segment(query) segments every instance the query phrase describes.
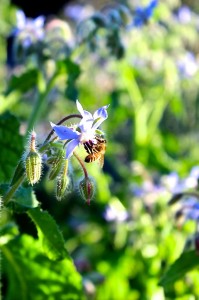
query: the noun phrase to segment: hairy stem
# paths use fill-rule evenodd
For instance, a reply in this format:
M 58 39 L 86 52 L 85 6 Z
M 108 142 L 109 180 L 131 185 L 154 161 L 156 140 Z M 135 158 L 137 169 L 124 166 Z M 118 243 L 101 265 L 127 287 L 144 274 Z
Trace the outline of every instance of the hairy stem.
M 74 157 L 75 156 L 82 168 L 86 179 L 87 177 L 88 179 L 88 173 L 83 162 L 75 152 L 73 152 Z
M 14 185 L 12 185 L 4 197 L 3 200 L 4 205 L 8 205 L 7 204 L 11 199 L 13 195 L 19 187 L 23 182 L 25 179 L 25 174 L 23 174 Z

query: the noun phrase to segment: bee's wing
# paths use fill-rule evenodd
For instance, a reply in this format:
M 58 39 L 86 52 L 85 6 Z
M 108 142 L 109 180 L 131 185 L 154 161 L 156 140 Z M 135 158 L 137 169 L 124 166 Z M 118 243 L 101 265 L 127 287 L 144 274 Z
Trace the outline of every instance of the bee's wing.
M 99 160 L 98 161 L 101 168 L 103 168 L 104 162 L 104 155 L 100 155 Z

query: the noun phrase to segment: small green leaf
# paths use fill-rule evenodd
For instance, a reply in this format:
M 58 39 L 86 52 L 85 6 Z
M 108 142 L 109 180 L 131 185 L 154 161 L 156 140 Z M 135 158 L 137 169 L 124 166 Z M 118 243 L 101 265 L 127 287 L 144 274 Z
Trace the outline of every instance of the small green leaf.
M 17 90 L 21 91 L 22 93 L 26 92 L 32 88 L 37 84 L 38 78 L 38 73 L 37 69 L 33 69 L 26 71 L 26 72 L 19 75 L 13 75 L 10 80 L 9 83 L 7 90 L 5 94 L 7 95 L 12 92 L 12 91 Z
M 64 244 L 64 239 L 55 221 L 52 217 L 47 211 L 43 211 L 39 208 L 35 208 L 28 211 L 28 214 L 35 224 L 37 228 L 40 241 L 42 244 L 43 249 L 46 254 L 50 259 L 55 260 L 60 260 L 65 258 L 69 258 L 69 256 Z
M 3 256 L 2 263 L 3 271 L 8 280 L 7 291 L 5 299 L 8 300 L 34 300 L 36 299 L 41 300 L 45 299 L 48 300 L 52 299 L 73 300 L 85 299 L 82 292 L 82 281 L 80 276 L 76 270 L 72 261 L 66 258 L 63 260 L 56 263 L 50 260 L 41 253 L 39 241 L 35 240 L 31 237 L 27 235 L 23 235 L 12 240 L 7 244 L 1 247 Z
M 67 58 L 68 59 L 60 60 L 57 63 L 57 72 L 60 74 L 67 74 L 72 81 L 72 79 L 74 80 L 78 78 L 81 72 L 80 66 L 76 63 Z
M 23 213 L 27 211 L 28 209 L 37 207 L 39 204 L 31 187 L 29 187 L 25 188 L 21 186 L 17 190 L 10 201 L 8 203 L 6 207 L 10 208 L 12 210 L 17 213 Z M 7 184 L 1 184 L 0 187 L 0 194 L 3 195 L 9 190 L 9 185 Z
M 16 117 L 10 114 L 10 113 L 6 113 L 0 116 L 0 143 L 1 147 L 0 164 L 0 182 L 6 182 L 10 181 L 18 162 L 21 157 L 23 150 L 23 141 L 22 137 L 19 133 L 19 122 Z
M 164 287 L 166 287 L 172 284 L 176 281 L 180 279 L 188 272 L 196 267 L 198 267 L 199 265 L 199 256 L 196 252 L 195 250 L 191 251 L 182 253 L 180 257 L 171 265 L 169 269 L 164 275 L 160 281 L 159 284 Z

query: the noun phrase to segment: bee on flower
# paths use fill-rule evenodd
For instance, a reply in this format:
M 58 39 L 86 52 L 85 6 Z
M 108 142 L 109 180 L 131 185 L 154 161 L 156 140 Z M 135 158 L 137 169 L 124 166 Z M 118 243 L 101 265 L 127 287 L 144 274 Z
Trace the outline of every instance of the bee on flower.
M 62 125 L 58 125 L 51 123 L 53 129 L 61 141 L 62 140 L 67 140 L 66 151 L 66 159 L 68 159 L 72 156 L 75 149 L 78 145 L 83 145 L 86 151 L 87 151 L 87 155 L 84 162 L 90 162 L 94 161 L 98 159 L 103 161 L 103 156 L 105 152 L 106 146 L 106 141 L 103 137 L 103 132 L 97 128 L 108 118 L 107 109 L 109 105 L 104 106 L 95 111 L 93 115 L 89 112 L 84 109 L 78 100 L 76 102 L 77 108 L 80 113 L 82 118 L 79 124 L 72 128 L 67 127 Z

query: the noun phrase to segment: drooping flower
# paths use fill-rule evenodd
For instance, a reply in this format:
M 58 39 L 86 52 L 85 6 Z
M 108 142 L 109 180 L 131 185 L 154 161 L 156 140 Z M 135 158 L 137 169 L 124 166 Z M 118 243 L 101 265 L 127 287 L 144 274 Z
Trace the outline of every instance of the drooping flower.
M 67 159 L 71 157 L 75 148 L 81 144 L 88 142 L 96 143 L 95 137 L 96 135 L 96 131 L 103 121 L 107 119 L 108 117 L 107 109 L 109 105 L 104 106 L 95 111 L 93 115 L 89 112 L 83 109 L 82 105 L 80 104 L 78 100 L 76 102 L 77 108 L 80 113 L 82 117 L 81 121 L 80 122 L 76 127 L 77 128 L 69 128 L 65 126 L 60 125 L 56 125 L 51 122 L 51 125 L 60 140 L 70 140 L 67 144 L 66 153 L 66 157 Z
M 15 34 L 16 36 L 22 33 L 26 34 L 25 35 L 25 38 L 23 38 L 23 46 L 26 48 L 32 45 L 33 39 L 36 40 L 42 40 L 42 39 L 44 36 L 44 30 L 43 30 L 45 18 L 44 16 L 39 16 L 36 18 L 35 19 L 27 18 L 22 10 L 18 10 L 16 14 L 16 19 L 17 23 L 16 25 Z
M 150 18 L 152 17 L 154 10 L 156 7 L 158 3 L 158 0 L 153 0 L 145 7 L 138 7 L 135 9 L 135 13 L 134 17 L 133 24 L 135 27 L 140 27 L 147 23 Z

